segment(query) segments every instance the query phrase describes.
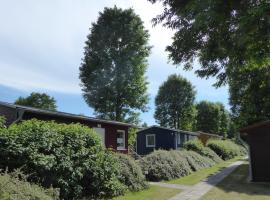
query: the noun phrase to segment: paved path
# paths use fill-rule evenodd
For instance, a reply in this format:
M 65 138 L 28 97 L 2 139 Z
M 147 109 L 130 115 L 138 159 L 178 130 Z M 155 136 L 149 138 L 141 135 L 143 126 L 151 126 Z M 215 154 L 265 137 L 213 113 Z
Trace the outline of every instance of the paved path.
M 191 186 L 182 185 L 178 184 L 170 184 L 159 182 L 149 182 L 150 185 L 155 185 L 163 187 L 172 188 L 176 189 L 185 190 L 190 189 Z
M 193 186 L 186 189 L 182 192 L 171 198 L 168 200 L 198 200 L 211 189 L 239 166 L 244 163 L 242 162 L 244 161 L 238 161 L 230 165 L 221 171 L 213 175 L 199 183 Z

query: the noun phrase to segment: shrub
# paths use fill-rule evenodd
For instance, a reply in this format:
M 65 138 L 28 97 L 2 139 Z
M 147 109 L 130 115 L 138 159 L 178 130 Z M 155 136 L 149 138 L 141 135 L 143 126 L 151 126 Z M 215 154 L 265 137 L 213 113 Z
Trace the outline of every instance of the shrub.
M 144 176 L 140 167 L 135 161 L 134 159 L 126 155 L 122 154 L 116 154 L 120 167 L 121 174 L 120 174 L 119 178 L 120 182 L 124 184 L 132 191 L 138 191 L 144 189 L 148 187 L 148 184 L 146 183 L 145 176 Z
M 144 157 L 140 162 L 142 169 L 145 174 L 147 180 L 153 181 L 168 180 L 185 176 L 191 173 L 191 169 L 187 161 L 184 157 L 175 154 L 171 151 L 158 150 Z
M 37 185 L 26 182 L 26 180 L 25 176 L 18 171 L 17 171 L 10 174 L 4 173 L 0 173 L 0 199 L 3 200 L 55 200 L 59 199 L 59 195 L 57 191 L 58 190 L 48 189 L 46 190 Z
M 195 171 L 199 170 L 204 168 L 213 166 L 215 163 L 214 161 L 207 157 L 202 156 L 199 154 L 193 151 L 178 151 L 184 156 L 185 156 L 192 170 Z
M 187 151 L 188 150 L 194 151 L 203 156 L 207 157 L 211 159 L 216 163 L 218 163 L 222 161 L 222 160 L 214 151 L 209 148 L 204 146 L 201 141 L 197 139 L 198 140 L 191 140 L 185 143 L 184 142 L 184 147 Z
M 7 166 L 9 170 L 23 167 L 22 169 L 25 174 L 31 174 L 28 178 L 29 181 L 41 183 L 44 187 L 48 187 L 52 186 L 60 189 L 60 195 L 61 199 L 78 199 L 85 196 L 95 198 L 112 197 L 123 193 L 126 187 L 118 181 L 119 172 L 117 160 L 110 152 L 104 150 L 101 144 L 100 139 L 94 131 L 84 126 L 77 124 L 58 124 L 53 122 L 49 122 L 34 120 L 29 120 L 21 123 L 12 125 L 5 131 L 1 131 L 0 136 L 0 168 L 5 169 Z
M 5 124 L 6 120 L 4 116 L 0 116 L 0 129 L 5 128 Z
M 210 148 L 218 155 L 223 159 L 226 160 L 234 158 L 234 157 L 243 155 L 243 148 L 235 143 L 229 140 L 210 140 L 207 145 Z

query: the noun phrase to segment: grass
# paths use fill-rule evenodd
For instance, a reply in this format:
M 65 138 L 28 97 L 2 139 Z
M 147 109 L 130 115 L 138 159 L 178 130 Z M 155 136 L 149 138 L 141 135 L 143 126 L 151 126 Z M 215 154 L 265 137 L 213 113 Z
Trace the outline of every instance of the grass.
M 202 170 L 197 171 L 187 176 L 181 178 L 168 181 L 166 181 L 166 183 L 175 184 L 189 185 L 193 185 L 201 181 L 209 176 L 218 172 L 229 165 L 236 161 L 241 159 L 240 157 L 236 157 L 236 158 L 230 160 L 224 161 L 211 167 L 202 169 Z
M 201 200 L 217 200 L 215 199 L 222 200 L 270 200 L 270 183 L 252 183 L 248 182 L 248 164 L 244 164 L 239 167 L 221 182 L 214 188 L 201 198 Z
M 150 188 L 139 192 L 130 192 L 122 196 L 114 198 L 113 200 L 166 200 L 181 192 L 181 190 L 177 189 L 168 188 L 156 186 L 150 186 Z

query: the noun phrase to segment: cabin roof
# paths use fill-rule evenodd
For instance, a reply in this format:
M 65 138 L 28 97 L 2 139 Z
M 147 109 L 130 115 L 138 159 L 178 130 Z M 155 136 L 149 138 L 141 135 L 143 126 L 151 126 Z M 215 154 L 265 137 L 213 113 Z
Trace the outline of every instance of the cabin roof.
M 259 128 L 263 127 L 268 126 L 270 127 L 270 120 L 266 120 L 268 121 L 264 121 L 253 124 L 245 127 L 241 129 L 240 128 L 240 133 L 243 134 L 248 134 L 253 131 Z
M 0 105 L 16 109 L 22 110 L 33 113 L 48 115 L 56 116 L 65 118 L 81 120 L 87 121 L 104 123 L 118 125 L 130 127 L 135 127 L 134 125 L 127 123 L 110 120 L 94 118 L 95 117 L 90 117 L 81 115 L 64 112 L 58 111 L 52 111 L 36 108 L 28 106 L 22 106 L 20 105 L 3 102 L 0 101 Z

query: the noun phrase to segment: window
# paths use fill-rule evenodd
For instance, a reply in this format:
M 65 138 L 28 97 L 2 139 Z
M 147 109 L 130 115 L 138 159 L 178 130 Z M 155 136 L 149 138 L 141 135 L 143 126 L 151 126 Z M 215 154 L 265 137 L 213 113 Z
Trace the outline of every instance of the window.
M 117 130 L 117 150 L 124 150 L 125 148 L 125 131 L 123 130 Z
M 177 144 L 180 145 L 181 143 L 181 136 L 179 132 L 177 135 Z
M 155 139 L 155 135 L 153 134 L 149 135 L 146 135 L 146 147 L 155 147 L 155 143 L 156 143 Z

